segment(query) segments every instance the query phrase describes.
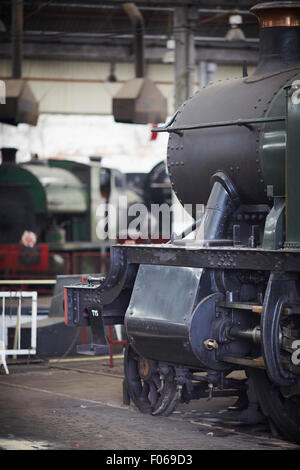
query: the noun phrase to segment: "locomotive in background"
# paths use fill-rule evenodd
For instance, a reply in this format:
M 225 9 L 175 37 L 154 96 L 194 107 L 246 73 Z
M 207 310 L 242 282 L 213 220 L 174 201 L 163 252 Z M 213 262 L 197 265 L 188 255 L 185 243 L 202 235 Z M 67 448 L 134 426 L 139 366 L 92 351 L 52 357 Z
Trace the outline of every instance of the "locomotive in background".
M 87 352 L 97 354 L 105 343 L 103 329 L 106 324 L 124 323 L 127 339 L 124 363 L 124 401 L 128 404 L 131 399 L 140 411 L 157 415 L 170 415 L 178 401 L 188 402 L 192 399 L 229 393 L 240 398 L 236 405 L 240 412 L 239 420 L 254 424 L 265 419 L 286 438 L 300 443 L 300 376 L 299 359 L 300 329 L 300 183 L 299 179 L 300 117 L 300 2 L 273 2 L 259 4 L 251 9 L 260 22 L 260 59 L 256 71 L 250 76 L 213 84 L 200 90 L 180 107 L 170 122 L 156 131 L 170 133 L 167 157 L 171 185 L 182 205 L 206 204 L 204 216 L 183 233 L 172 237 L 168 243 L 156 245 L 117 245 L 111 248 L 110 268 L 106 278 L 91 277 L 81 284 L 65 286 L 65 315 L 68 326 L 91 326 L 92 341 Z M 229 375 L 235 371 L 245 371 L 245 379 L 236 379 Z M 195 234 L 192 241 L 185 237 L 190 233 Z
M 55 276 L 61 274 L 73 274 L 85 272 L 98 272 L 106 273 L 108 262 L 109 249 L 112 243 L 117 240 L 119 211 L 127 209 L 119 206 L 120 196 L 126 197 L 129 204 L 142 203 L 150 208 L 151 201 L 168 202 L 171 192 L 164 162 L 157 163 L 150 173 L 135 173 L 125 174 L 116 169 L 103 167 L 100 157 L 91 157 L 88 163 L 76 161 L 57 159 L 40 160 L 36 158 L 23 164 L 15 164 L 16 149 L 5 147 L 2 151 L 2 162 L 0 169 L 0 268 L 1 278 L 26 278 Z M 103 225 L 100 240 L 97 231 L 98 219 L 97 210 L 100 205 L 105 208 L 110 203 L 116 210 L 113 216 L 107 218 L 108 229 Z M 26 234 L 34 234 L 37 243 L 19 243 L 26 238 Z M 115 239 L 108 238 L 111 233 L 117 234 Z

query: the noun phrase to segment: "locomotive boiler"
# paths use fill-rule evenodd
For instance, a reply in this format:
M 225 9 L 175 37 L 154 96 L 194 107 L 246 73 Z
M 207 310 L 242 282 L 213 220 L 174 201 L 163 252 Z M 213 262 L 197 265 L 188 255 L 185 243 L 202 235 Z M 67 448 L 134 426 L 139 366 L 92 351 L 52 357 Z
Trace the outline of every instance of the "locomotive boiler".
M 251 9 L 260 22 L 260 58 L 256 71 L 250 76 L 217 82 L 201 89 L 181 106 L 169 122 L 155 132 L 169 132 L 167 159 L 172 188 L 180 201 L 195 218 L 195 222 L 181 234 L 174 234 L 168 243 L 158 245 L 114 246 L 111 250 L 110 270 L 105 278 L 89 277 L 86 282 L 65 287 L 65 309 L 66 323 L 71 326 L 90 325 L 93 340 L 85 352 L 99 354 L 105 350 L 104 325 L 124 323 L 127 339 L 124 361 L 124 399 L 128 403 L 130 398 L 140 411 L 157 415 L 169 415 L 178 401 L 185 402 L 197 398 L 230 394 L 239 397 L 240 419 L 253 424 L 265 419 L 286 439 L 300 442 L 300 214 L 299 146 L 300 142 L 300 2 L 273 2 L 259 4 Z M 229 375 L 236 370 L 245 371 L 246 379 L 236 379 Z M 198 204 L 205 204 L 205 213 L 200 219 L 196 217 Z M 194 239 L 186 238 L 193 232 Z

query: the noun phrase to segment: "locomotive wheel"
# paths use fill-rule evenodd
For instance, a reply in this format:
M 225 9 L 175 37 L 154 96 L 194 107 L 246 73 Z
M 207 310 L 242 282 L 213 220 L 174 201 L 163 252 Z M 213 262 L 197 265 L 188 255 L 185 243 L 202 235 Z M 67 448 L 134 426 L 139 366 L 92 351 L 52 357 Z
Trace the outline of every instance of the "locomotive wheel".
M 177 387 L 171 372 L 166 376 L 164 382 L 161 381 L 156 362 L 151 360 L 144 359 L 135 352 L 128 342 L 125 349 L 124 364 L 125 379 L 127 391 L 131 399 L 137 408 L 143 413 L 168 416 L 174 409 L 177 401 L 178 395 Z
M 252 370 L 250 373 L 254 385 L 257 398 L 263 413 L 271 422 L 275 427 L 280 435 L 284 438 L 293 442 L 300 443 L 300 395 L 296 395 L 288 397 L 283 396 L 283 389 L 281 389 L 270 381 L 265 371 L 261 370 Z

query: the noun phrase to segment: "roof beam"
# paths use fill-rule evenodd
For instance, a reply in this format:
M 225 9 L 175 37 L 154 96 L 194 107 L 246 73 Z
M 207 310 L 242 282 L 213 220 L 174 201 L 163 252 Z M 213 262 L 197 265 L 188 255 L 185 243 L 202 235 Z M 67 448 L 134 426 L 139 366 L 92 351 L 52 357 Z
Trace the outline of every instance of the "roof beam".
M 51 60 L 75 60 L 88 61 L 111 62 L 134 62 L 131 45 L 113 45 L 69 44 L 47 44 L 35 42 L 28 42 L 23 44 L 23 58 L 28 59 Z M 242 64 L 244 60 L 250 65 L 256 64 L 258 57 L 258 48 L 247 49 L 234 47 L 226 48 L 221 45 L 217 46 L 201 44 L 196 47 L 195 54 L 195 62 L 208 61 L 225 64 Z M 153 46 L 145 49 L 145 58 L 147 63 L 162 63 L 162 58 L 168 50 L 165 46 Z M 7 43 L 0 43 L 0 58 L 11 58 L 11 44 Z

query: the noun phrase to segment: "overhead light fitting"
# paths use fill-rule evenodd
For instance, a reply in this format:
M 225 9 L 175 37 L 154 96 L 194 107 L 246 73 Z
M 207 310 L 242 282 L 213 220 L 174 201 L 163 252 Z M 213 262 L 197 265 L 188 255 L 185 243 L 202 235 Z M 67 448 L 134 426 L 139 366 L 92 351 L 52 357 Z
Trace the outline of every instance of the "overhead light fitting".
M 110 73 L 107 80 L 112 83 L 117 82 L 117 79 L 114 72 L 115 72 L 115 65 L 116 64 L 112 63 L 110 65 Z
M 162 62 L 165 63 L 174 63 L 175 59 L 175 41 L 173 38 L 169 38 L 166 43 L 167 52 L 164 55 L 162 59 Z
M 230 27 L 226 34 L 225 39 L 229 41 L 242 41 L 246 39 L 244 33 L 240 27 L 242 23 L 242 16 L 237 14 L 233 15 L 230 15 L 229 20 Z

